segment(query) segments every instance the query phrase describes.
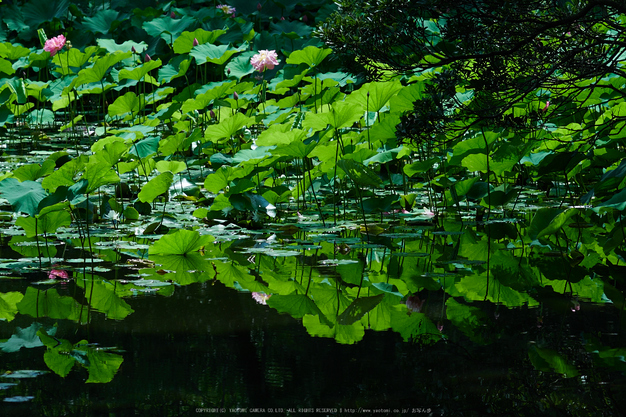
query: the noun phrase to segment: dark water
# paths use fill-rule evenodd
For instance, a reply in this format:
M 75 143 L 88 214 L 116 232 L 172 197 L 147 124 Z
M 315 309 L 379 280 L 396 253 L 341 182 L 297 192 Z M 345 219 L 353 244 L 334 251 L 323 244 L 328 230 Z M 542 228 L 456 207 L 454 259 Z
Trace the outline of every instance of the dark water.
M 74 340 L 85 339 L 97 341 L 102 347 L 115 346 L 123 351 L 124 362 L 112 382 L 105 384 L 85 384 L 86 370 L 74 370 L 64 379 L 52 373 L 17 381 L 5 377 L 1 382 L 20 382 L 16 385 L 0 392 L 1 397 L 34 396 L 32 400 L 20 403 L 1 403 L 2 415 L 164 415 L 235 415 L 234 408 L 245 408 L 244 415 L 347 415 L 351 409 L 368 416 L 368 410 L 384 415 L 620 415 L 626 403 L 623 399 L 626 383 L 622 373 L 593 365 L 587 352 L 581 351 L 581 338 L 592 335 L 619 345 L 625 344 L 619 314 L 611 307 L 583 303 L 580 310 L 573 312 L 558 300 L 541 309 L 509 309 L 492 306 L 495 325 L 485 329 L 485 339 L 497 334 L 492 344 L 475 344 L 451 327 L 445 339 L 430 346 L 404 342 L 397 333 L 366 331 L 365 339 L 354 345 L 340 345 L 332 339 L 311 337 L 297 320 L 254 302 L 249 293 L 241 293 L 225 288 L 220 282 L 179 286 L 171 297 L 143 296 L 128 300 L 135 312 L 122 321 L 109 320 L 97 313 L 88 327 L 65 321 L 39 320 L 43 325 L 58 322 L 57 336 Z M 538 343 L 557 344 L 578 367 L 581 374 L 573 379 L 555 373 L 537 371 L 528 359 L 529 345 Z M 22 349 L 18 353 L 2 354 L 3 370 L 47 369 L 42 357 L 43 348 Z M 1 324 L 2 337 L 8 338 L 14 326 L 27 327 L 33 321 L 18 315 L 11 325 Z

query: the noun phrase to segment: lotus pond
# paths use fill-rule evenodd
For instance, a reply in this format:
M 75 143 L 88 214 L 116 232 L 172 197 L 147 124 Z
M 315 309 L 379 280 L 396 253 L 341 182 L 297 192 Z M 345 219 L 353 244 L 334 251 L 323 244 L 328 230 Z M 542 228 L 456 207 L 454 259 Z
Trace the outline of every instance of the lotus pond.
M 235 11 L 197 2 L 125 4 L 32 0 L 23 4 L 0 4 L 0 334 L 2 415 L 133 415 L 229 414 L 322 415 L 378 412 L 385 415 L 617 415 L 624 407 L 626 341 L 622 321 L 624 306 L 624 144 L 614 125 L 624 101 L 612 92 L 626 83 L 620 75 L 577 85 L 576 106 L 558 97 L 564 86 L 539 91 L 510 112 L 529 121 L 523 130 L 467 123 L 451 134 L 424 142 L 402 137 L 400 130 L 415 101 L 426 96 L 434 72 L 388 73 L 378 80 L 365 80 L 342 70 L 341 60 L 315 36 L 315 27 L 337 9 L 331 1 L 229 2 Z M 458 85 L 451 113 L 472 105 L 473 89 Z M 279 63 L 262 67 L 250 62 L 261 51 L 276 51 Z

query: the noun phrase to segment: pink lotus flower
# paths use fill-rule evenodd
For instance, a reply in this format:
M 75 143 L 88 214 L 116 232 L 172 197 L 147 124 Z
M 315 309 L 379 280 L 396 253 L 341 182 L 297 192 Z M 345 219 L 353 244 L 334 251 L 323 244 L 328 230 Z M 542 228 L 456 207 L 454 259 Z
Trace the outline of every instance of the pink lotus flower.
M 68 272 L 64 270 L 57 270 L 53 269 L 49 271 L 48 276 L 49 279 L 55 279 L 68 280 L 69 278 Z
M 46 40 L 44 47 L 44 51 L 48 52 L 53 56 L 58 52 L 63 49 L 66 43 L 66 39 L 64 35 L 59 35 L 59 36 Z
M 233 7 L 229 6 L 225 4 L 219 4 L 221 5 L 217 5 L 216 8 L 221 10 L 226 14 L 230 14 L 234 15 L 236 13 L 236 9 Z
M 267 305 L 267 301 L 271 296 L 271 294 L 266 294 L 262 292 L 253 292 L 252 295 L 253 299 L 258 303 L 263 305 Z
M 277 58 L 277 54 L 275 50 L 260 50 L 259 53 L 253 56 L 250 61 L 255 70 L 262 72 L 266 69 L 273 69 L 276 64 L 277 66 L 279 62 Z

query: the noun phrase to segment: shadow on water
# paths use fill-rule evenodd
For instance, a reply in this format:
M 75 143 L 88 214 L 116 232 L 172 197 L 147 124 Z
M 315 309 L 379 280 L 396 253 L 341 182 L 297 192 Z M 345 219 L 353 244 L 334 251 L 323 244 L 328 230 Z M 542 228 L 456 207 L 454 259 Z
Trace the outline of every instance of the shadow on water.
M 180 286 L 171 297 L 143 296 L 132 299 L 134 313 L 120 321 L 108 320 L 98 313 L 86 328 L 67 321 L 59 323 L 58 336 L 96 340 L 102 346 L 116 346 L 123 350 L 124 361 L 114 379 L 109 384 L 85 384 L 86 372 L 72 372 L 65 379 L 51 373 L 34 378 L 19 379 L 19 384 L 3 390 L 4 397 L 35 396 L 30 402 L 3 403 L 3 415 L 178 415 L 195 413 L 197 408 L 247 408 L 282 409 L 281 415 L 300 415 L 298 408 L 322 408 L 353 409 L 389 410 L 381 414 L 395 415 L 394 410 L 412 410 L 417 415 L 550 415 L 616 415 L 625 404 L 621 398 L 626 383 L 622 374 L 594 366 L 580 346 L 589 329 L 617 344 L 624 343 L 613 309 L 585 303 L 579 311 L 573 312 L 557 299 L 543 310 L 526 308 L 511 310 L 487 306 L 494 319 L 479 337 L 492 343 L 474 343 L 457 330 L 449 329 L 448 337 L 432 345 L 405 343 L 396 332 L 367 332 L 363 340 L 355 345 L 340 345 L 332 339 L 311 337 L 295 319 L 254 302 L 249 293 L 237 293 L 216 282 Z M 528 360 L 529 345 L 556 343 L 581 370 L 578 378 L 565 378 L 553 372 L 538 372 Z M 47 369 L 39 349 L 22 349 L 10 355 L 3 355 L 4 369 Z M 438 309 L 440 294 L 432 291 L 423 309 Z

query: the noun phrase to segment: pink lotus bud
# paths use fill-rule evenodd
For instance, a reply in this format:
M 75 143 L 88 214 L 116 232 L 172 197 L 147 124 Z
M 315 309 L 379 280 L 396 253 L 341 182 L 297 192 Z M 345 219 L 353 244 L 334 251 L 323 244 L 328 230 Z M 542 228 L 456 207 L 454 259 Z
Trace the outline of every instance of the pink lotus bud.
M 305 23 L 309 22 L 308 21 L 308 17 L 305 13 L 302 18 L 302 21 Z
M 151 59 L 150 55 L 146 53 L 145 56 L 145 62 L 151 61 Z
M 172 11 L 170 15 L 172 17 L 170 18 L 175 18 L 176 16 L 175 12 Z
M 549 99 L 546 103 L 545 107 L 541 110 L 545 112 L 546 111 L 547 111 L 550 105 L 550 102 Z
M 137 52 L 134 46 L 131 47 L 131 52 L 134 54 L 138 53 Z
M 233 95 L 234 99 L 237 100 L 239 99 L 238 93 L 236 92 L 234 92 Z
M 210 115 L 211 119 L 214 119 L 216 117 L 214 111 L 212 110 L 210 110 Z
M 285 18 L 283 15 L 280 20 L 283 21 L 285 20 Z
M 230 68 L 227 68 L 227 75 L 230 75 L 231 71 Z
M 196 39 L 198 38 L 194 38 L 193 43 L 193 47 L 198 46 L 199 44 L 198 40 Z
M 256 8 L 257 6 L 257 10 L 260 11 L 261 11 L 262 7 L 261 3 L 259 2 L 258 1 Z

